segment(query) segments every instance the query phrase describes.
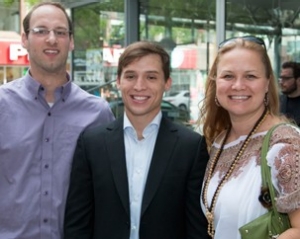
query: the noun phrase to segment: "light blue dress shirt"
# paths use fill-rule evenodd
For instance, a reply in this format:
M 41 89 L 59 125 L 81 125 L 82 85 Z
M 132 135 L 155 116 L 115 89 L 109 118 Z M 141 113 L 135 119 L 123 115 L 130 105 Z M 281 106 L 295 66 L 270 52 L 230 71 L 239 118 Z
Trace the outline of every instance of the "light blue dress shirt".
M 55 94 L 55 102 L 51 108 L 45 100 L 45 89 L 28 74 L 26 76 L 11 82 L 0 87 L 0 221 L 0 239 L 58 239 L 62 238 L 63 221 L 65 209 L 65 201 L 68 189 L 71 163 L 77 139 L 82 130 L 86 128 L 110 122 L 114 119 L 107 102 L 100 98 L 87 93 L 69 80 L 66 84 L 56 89 Z
M 143 195 L 150 165 L 156 140 L 162 116 L 161 111 L 148 126 L 144 129 L 143 134 L 143 139 L 139 141 L 136 131 L 133 127 L 125 113 L 124 116 L 124 137 L 125 141 L 126 161 L 127 168 L 129 189 L 130 203 L 130 213 L 131 217 L 130 230 L 130 239 L 139 239 L 139 234 L 140 218 Z

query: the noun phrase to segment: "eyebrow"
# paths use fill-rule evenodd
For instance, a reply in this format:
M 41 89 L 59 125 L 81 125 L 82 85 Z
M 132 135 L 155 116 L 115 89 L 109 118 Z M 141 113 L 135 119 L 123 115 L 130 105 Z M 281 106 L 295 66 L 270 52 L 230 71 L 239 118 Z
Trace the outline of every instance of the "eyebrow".
M 146 73 L 150 73 L 159 74 L 159 72 L 155 70 L 149 70 L 141 73 L 144 73 L 142 74 Z M 138 73 L 136 71 L 132 70 L 126 70 L 125 69 L 124 74 L 127 73 Z
M 39 25 L 32 28 L 42 28 L 49 29 L 50 28 L 44 25 Z M 56 26 L 58 27 L 51 28 L 52 29 L 63 29 L 67 30 L 69 29 L 63 26 Z

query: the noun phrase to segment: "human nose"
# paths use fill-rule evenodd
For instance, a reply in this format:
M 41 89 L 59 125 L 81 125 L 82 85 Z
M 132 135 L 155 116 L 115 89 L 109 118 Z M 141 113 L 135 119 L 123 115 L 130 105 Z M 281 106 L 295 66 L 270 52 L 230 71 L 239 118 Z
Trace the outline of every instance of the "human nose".
M 236 90 L 243 89 L 245 86 L 244 81 L 242 77 L 237 77 L 233 82 L 232 87 L 234 89 L 238 89 Z
M 55 44 L 57 41 L 57 37 L 54 31 L 55 30 L 49 30 L 49 32 L 47 38 L 47 42 L 49 42 L 51 44 Z
M 142 90 L 146 88 L 146 84 L 145 79 L 141 78 L 143 77 L 138 77 L 135 83 L 134 88 L 134 89 L 138 90 Z

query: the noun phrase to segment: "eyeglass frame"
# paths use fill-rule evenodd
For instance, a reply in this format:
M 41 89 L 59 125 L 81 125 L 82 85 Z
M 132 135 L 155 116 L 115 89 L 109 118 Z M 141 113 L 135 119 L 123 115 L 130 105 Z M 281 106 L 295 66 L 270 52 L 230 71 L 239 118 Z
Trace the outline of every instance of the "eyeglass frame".
M 240 39 L 244 39 L 242 40 L 253 42 L 260 45 L 264 47 L 265 50 L 266 48 L 266 46 L 264 40 L 261 38 L 250 35 L 245 36 L 235 37 L 234 37 L 226 39 L 223 41 L 219 43 L 218 48 L 219 49 L 221 48 L 228 43 L 235 40 Z
M 286 82 L 293 78 L 296 78 L 293 76 L 288 76 L 290 77 L 284 76 L 280 76 L 278 79 L 279 82 Z
M 33 27 L 35 28 L 28 29 L 27 33 L 28 32 L 32 32 L 35 35 L 42 37 L 45 37 L 49 35 L 51 31 L 53 32 L 56 37 L 60 38 L 64 38 L 71 35 L 72 33 L 73 32 L 63 28 L 52 29 L 48 29 L 44 27 Z M 46 32 L 43 34 L 39 34 L 39 32 L 40 30 L 44 30 Z M 60 31 L 65 33 L 65 35 L 59 35 L 58 32 Z

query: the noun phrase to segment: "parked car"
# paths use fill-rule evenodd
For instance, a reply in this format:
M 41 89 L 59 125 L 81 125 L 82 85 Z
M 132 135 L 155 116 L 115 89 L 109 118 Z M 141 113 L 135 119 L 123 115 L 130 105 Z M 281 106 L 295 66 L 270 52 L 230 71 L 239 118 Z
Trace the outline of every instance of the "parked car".
M 182 109 L 183 110 L 188 110 L 190 105 L 190 93 L 188 90 L 184 90 L 182 91 L 178 91 L 170 92 L 168 96 L 167 94 L 163 99 Z
M 191 126 L 189 124 L 190 119 L 189 112 L 185 110 L 183 110 L 167 101 L 163 100 L 161 104 L 161 110 L 163 115 L 173 121 L 176 122 L 183 124 L 187 126 Z M 122 100 L 116 100 L 114 101 L 110 101 L 109 103 L 112 111 L 116 119 L 122 116 L 124 112 L 124 104 Z

